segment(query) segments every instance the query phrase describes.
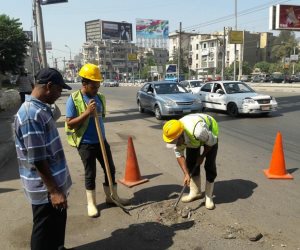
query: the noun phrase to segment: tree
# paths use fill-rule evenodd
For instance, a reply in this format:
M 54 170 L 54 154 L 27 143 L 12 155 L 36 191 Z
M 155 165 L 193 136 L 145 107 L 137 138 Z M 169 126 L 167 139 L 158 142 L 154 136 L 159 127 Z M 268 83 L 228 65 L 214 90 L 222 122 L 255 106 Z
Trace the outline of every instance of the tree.
M 277 61 L 281 61 L 286 57 L 290 57 L 291 54 L 293 54 L 294 47 L 298 46 L 297 45 L 297 43 L 294 32 L 286 30 L 282 30 L 279 35 L 274 41 L 272 49 L 272 54 L 273 58 Z
M 19 68 L 24 65 L 24 60 L 26 56 L 27 48 L 30 44 L 29 45 L 29 40 L 26 35 L 21 28 L 21 24 L 18 19 L 11 19 L 6 15 L 0 15 L 0 67 L 1 73 L 10 72 L 17 72 Z
M 271 64 L 265 61 L 261 61 L 263 62 L 259 62 L 254 65 L 254 68 L 259 68 L 261 72 L 268 73 L 270 72 L 270 68 Z

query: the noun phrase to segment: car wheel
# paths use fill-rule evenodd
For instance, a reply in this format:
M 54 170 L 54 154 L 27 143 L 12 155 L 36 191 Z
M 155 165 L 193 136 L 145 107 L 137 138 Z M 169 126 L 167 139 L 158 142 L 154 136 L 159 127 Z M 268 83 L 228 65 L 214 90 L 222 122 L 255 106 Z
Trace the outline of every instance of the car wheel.
M 144 108 L 142 108 L 142 107 L 139 100 L 138 101 L 138 109 L 140 113 L 144 113 Z
M 237 117 L 238 115 L 238 109 L 236 104 L 234 103 L 229 103 L 227 106 L 227 113 L 232 117 Z
M 154 110 L 155 116 L 157 120 L 161 120 L 162 118 L 161 112 L 159 106 L 155 106 Z

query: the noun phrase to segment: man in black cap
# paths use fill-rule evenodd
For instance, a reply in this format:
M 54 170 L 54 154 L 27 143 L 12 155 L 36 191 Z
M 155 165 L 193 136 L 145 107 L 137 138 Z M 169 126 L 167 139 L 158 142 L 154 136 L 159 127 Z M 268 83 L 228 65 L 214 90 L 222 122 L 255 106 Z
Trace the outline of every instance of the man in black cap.
M 67 216 L 67 197 L 72 183 L 61 142 L 50 107 L 61 95 L 62 89 L 71 89 L 71 86 L 66 85 L 61 74 L 56 69 L 48 68 L 44 68 L 35 76 L 36 82 L 31 95 L 26 95 L 25 101 L 21 106 L 15 118 L 14 126 L 15 132 L 15 142 L 19 168 L 20 177 L 24 188 L 25 194 L 32 206 L 33 220 L 33 226 L 31 240 L 31 249 L 36 250 L 64 249 L 65 231 Z

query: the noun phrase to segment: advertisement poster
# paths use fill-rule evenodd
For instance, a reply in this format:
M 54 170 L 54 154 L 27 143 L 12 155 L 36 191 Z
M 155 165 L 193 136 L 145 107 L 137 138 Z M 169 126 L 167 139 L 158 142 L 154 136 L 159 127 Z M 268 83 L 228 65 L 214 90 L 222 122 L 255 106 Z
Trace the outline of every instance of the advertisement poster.
M 296 30 L 294 31 L 300 30 L 300 6 L 292 5 L 277 5 L 276 10 L 276 29 L 281 29 Z
M 160 39 L 168 39 L 169 31 L 169 24 L 168 20 L 163 20 L 143 19 L 136 19 L 136 36 L 138 37 L 155 39 L 159 38 Z
M 120 22 L 102 21 L 102 39 L 115 40 L 119 40 L 128 41 L 128 42 L 132 41 L 132 24 L 130 23 Z

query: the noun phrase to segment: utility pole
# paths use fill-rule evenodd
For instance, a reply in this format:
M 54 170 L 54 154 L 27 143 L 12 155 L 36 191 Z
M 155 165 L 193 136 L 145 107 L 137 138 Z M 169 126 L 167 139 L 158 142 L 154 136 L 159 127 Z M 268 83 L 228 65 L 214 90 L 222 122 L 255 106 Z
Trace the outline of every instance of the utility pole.
M 234 45 L 234 74 L 233 78 L 235 78 L 232 80 L 236 81 L 236 42 Z M 237 0 L 235 0 L 235 29 L 237 32 Z
M 41 64 L 42 68 L 46 68 L 47 66 L 47 61 L 45 45 L 44 29 L 43 26 L 42 12 L 39 0 L 35 0 L 35 6 L 34 4 L 37 21 L 38 33 L 40 45 L 41 56 L 42 62 Z
M 294 76 L 295 72 L 295 61 L 293 61 L 292 73 Z M 293 52 L 294 56 L 296 54 L 295 51 L 296 47 L 294 45 L 294 52 L 293 50 L 294 54 Z
M 245 35 L 245 31 L 243 31 L 243 43 L 240 44 L 240 48 L 239 59 L 239 69 L 238 80 L 240 80 L 243 73 L 242 73 L 243 57 L 244 47 Z
M 223 46 L 222 50 L 223 48 L 222 55 L 222 64 L 221 75 L 223 82 L 225 79 L 224 80 L 225 76 L 224 78 L 225 70 L 225 62 L 226 46 L 226 30 L 224 26 L 223 37 Z
M 57 64 L 57 58 L 55 58 L 55 62 L 54 67 L 55 68 L 57 69 L 58 65 Z
M 63 59 L 64 70 L 64 74 L 66 71 L 65 62 L 66 64 L 65 56 Z
M 181 42 L 182 26 L 182 22 L 180 22 L 179 29 L 179 44 L 178 48 L 179 46 L 178 55 L 178 67 L 177 72 L 178 70 L 178 75 L 177 79 L 179 83 L 180 80 L 180 76 L 181 62 Z

